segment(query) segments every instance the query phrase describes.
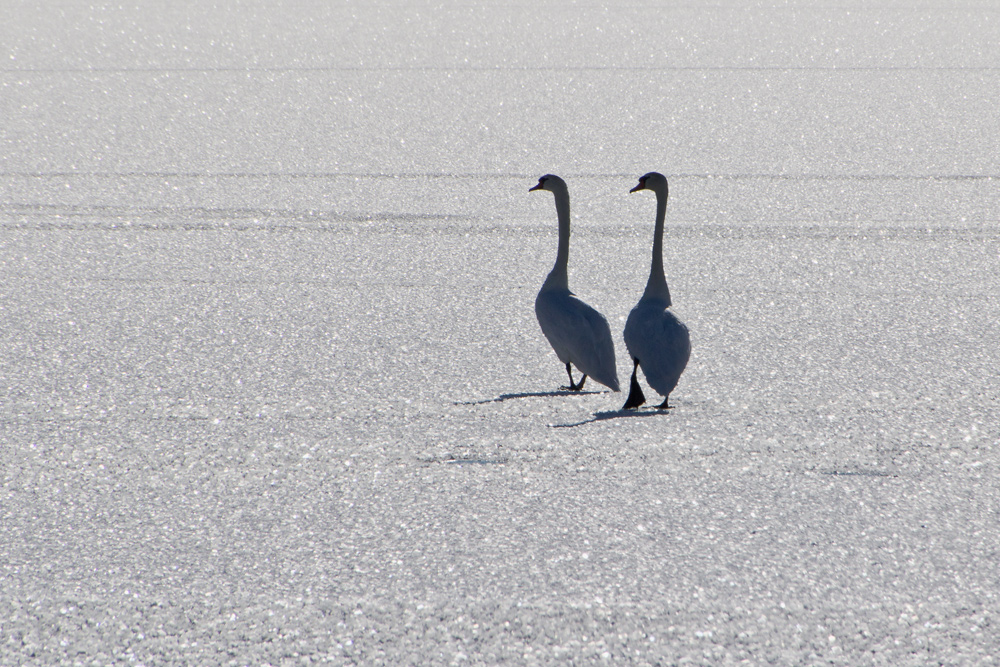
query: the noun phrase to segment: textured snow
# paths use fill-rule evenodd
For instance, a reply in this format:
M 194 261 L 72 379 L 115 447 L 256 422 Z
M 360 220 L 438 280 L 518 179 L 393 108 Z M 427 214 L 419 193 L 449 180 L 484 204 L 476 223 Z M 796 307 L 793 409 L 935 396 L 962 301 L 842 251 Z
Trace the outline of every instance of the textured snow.
M 1000 639 L 1000 216 L 999 15 L 993 1 L 707 4 L 641 2 L 611 10 L 594 4 L 258 3 L 229 7 L 10 2 L 0 29 L 0 664 L 652 664 L 993 664 Z M 620 413 L 621 394 L 557 392 L 566 374 L 537 326 L 531 304 L 556 255 L 556 222 L 551 200 L 526 193 L 544 172 L 565 177 L 573 200 L 570 286 L 611 321 L 622 378 L 631 374 L 620 332 L 647 276 L 655 204 L 627 190 L 650 169 L 670 177 L 664 260 L 676 314 L 691 328 L 693 355 L 665 413 Z

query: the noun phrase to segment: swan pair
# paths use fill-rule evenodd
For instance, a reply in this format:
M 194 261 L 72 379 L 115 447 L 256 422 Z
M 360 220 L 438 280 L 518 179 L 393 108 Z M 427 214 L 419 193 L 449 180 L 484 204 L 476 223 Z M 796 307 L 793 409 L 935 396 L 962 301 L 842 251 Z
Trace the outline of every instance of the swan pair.
M 561 362 L 565 364 L 570 383 L 565 389 L 581 391 L 588 376 L 615 391 L 620 391 L 610 327 L 605 317 L 574 295 L 568 288 L 568 252 L 570 231 L 569 198 L 567 185 L 560 177 L 549 174 L 542 177 L 529 191 L 546 190 L 554 193 L 558 222 L 558 245 L 556 262 L 536 298 L 535 311 L 542 330 Z M 690 356 L 690 339 L 687 327 L 669 310 L 671 300 L 663 269 L 662 242 L 668 193 L 667 180 L 661 173 L 651 172 L 639 178 L 639 184 L 629 192 L 647 189 L 655 192 L 657 203 L 651 269 L 644 293 L 628 317 L 624 331 L 624 339 L 633 364 L 629 395 L 622 409 L 636 409 L 646 400 L 636 377 L 640 366 L 649 385 L 665 397 L 658 409 L 667 409 L 670 392 L 675 388 Z M 584 374 L 578 383 L 573 380 L 572 365 Z

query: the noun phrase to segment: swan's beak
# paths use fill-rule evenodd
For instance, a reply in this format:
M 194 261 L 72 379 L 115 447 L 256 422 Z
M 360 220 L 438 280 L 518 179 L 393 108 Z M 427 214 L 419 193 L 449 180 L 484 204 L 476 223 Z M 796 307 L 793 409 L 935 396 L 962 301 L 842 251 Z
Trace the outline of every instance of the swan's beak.
M 542 189 L 542 184 L 540 181 L 539 183 L 529 189 L 529 192 L 538 190 Z
M 630 190 L 629 193 L 633 193 L 643 189 L 645 189 L 645 183 L 642 181 L 640 181 L 639 184 Z

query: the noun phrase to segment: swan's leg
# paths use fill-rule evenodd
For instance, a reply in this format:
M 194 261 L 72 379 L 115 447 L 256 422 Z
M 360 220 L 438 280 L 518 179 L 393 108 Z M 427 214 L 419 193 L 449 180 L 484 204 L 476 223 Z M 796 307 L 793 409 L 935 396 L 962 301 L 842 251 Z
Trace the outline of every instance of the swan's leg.
M 622 409 L 625 410 L 634 409 L 645 403 L 646 399 L 638 382 L 637 377 L 637 371 L 639 364 L 639 360 L 634 358 L 634 364 L 633 373 L 631 378 L 629 395 Z
M 568 387 L 561 387 L 565 389 L 572 391 L 581 391 L 588 376 L 585 373 L 578 384 L 574 382 L 570 363 L 566 363 L 566 368 L 570 383 Z
M 668 405 L 669 395 L 668 395 L 660 405 L 656 406 L 656 408 L 660 410 L 664 410 L 671 409 L 671 406 Z

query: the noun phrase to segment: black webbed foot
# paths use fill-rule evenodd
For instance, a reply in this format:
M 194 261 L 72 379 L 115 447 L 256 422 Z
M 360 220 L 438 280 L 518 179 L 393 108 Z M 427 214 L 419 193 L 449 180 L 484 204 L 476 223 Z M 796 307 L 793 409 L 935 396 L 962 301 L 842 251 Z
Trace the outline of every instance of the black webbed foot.
M 645 397 L 637 379 L 637 369 L 639 364 L 639 360 L 635 358 L 633 373 L 631 377 L 630 388 L 629 394 L 622 410 L 628 410 L 637 408 L 646 401 Z
M 656 409 L 661 410 L 673 409 L 668 404 L 669 396 L 667 396 L 662 403 L 657 406 L 656 405 Z
M 578 383 L 574 383 L 570 363 L 566 363 L 566 368 L 570 382 L 569 386 L 564 386 L 560 388 L 563 390 L 567 390 L 577 392 L 583 389 L 587 376 L 585 373 Z

